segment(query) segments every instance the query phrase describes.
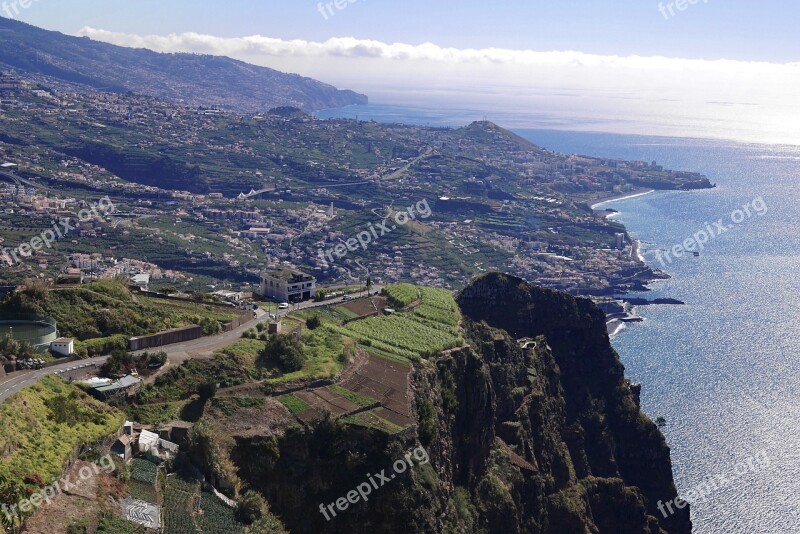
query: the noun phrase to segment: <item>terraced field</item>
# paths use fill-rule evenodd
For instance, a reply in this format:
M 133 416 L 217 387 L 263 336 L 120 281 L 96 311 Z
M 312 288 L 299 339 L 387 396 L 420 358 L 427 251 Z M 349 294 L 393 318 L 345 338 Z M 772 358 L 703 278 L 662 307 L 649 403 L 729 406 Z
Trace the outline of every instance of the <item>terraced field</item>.
M 167 476 L 163 507 L 164 527 L 164 532 L 172 534 L 194 534 L 199 532 L 195 526 L 193 520 L 192 511 L 196 505 L 196 499 L 199 494 L 199 482 L 181 478 L 178 474 Z
M 398 284 L 384 288 L 389 301 L 408 309 L 386 316 L 376 316 L 361 320 L 349 322 L 346 326 L 330 325 L 327 327 L 338 333 L 355 338 L 363 345 L 385 351 L 411 360 L 415 360 L 464 344 L 463 338 L 459 335 L 457 326 L 461 316 L 452 295 L 448 290 L 418 287 L 410 284 Z
M 175 474 L 167 476 L 163 508 L 164 528 L 163 533 L 168 534 L 244 534 L 247 529 L 236 519 L 235 511 L 224 503 L 212 493 L 201 489 L 200 482 Z

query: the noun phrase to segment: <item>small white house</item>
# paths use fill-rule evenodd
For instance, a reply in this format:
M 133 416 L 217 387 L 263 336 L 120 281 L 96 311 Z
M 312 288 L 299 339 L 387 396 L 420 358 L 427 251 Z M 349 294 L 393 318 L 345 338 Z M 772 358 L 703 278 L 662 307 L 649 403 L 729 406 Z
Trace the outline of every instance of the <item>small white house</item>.
M 150 453 L 154 455 L 158 455 L 158 447 L 160 439 L 158 435 L 152 432 L 146 430 L 142 430 L 139 436 L 138 447 L 140 453 Z
M 49 347 L 51 352 L 61 355 L 68 356 L 74 353 L 74 340 L 70 338 L 61 337 L 51 342 Z

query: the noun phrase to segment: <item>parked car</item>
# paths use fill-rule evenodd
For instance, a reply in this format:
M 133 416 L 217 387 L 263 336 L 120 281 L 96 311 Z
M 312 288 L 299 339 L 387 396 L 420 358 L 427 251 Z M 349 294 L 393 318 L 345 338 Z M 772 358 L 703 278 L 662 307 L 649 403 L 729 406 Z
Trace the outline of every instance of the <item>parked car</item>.
M 17 360 L 17 365 L 19 369 L 41 369 L 45 363 L 44 360 L 37 358 L 31 358 L 25 359 Z
M 347 301 L 352 300 L 352 296 L 348 295 L 344 295 L 342 299 L 343 301 Z
M 284 302 L 285 303 L 281 303 L 278 305 L 278 309 L 283 310 L 287 309 L 289 308 L 289 304 Z

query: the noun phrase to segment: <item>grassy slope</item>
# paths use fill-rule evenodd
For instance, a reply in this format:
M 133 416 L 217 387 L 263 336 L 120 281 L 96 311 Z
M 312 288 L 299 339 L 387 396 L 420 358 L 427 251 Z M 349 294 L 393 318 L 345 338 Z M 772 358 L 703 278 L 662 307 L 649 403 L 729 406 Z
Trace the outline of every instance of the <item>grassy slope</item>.
M 38 383 L 23 390 L 7 401 L 0 405 L 0 428 L 4 429 L 0 435 L 0 479 L 4 478 L 18 484 L 37 486 L 50 481 L 61 474 L 68 459 L 79 446 L 99 441 L 118 431 L 124 419 L 122 413 L 85 395 L 79 388 L 54 377 L 46 377 Z M 56 408 L 57 403 L 62 403 L 63 410 Z

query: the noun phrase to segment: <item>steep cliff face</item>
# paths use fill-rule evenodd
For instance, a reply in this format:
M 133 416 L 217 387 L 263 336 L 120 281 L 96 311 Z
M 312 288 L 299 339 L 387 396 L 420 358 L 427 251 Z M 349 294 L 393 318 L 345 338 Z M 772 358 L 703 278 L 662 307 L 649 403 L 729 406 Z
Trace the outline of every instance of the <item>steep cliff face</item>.
M 532 469 L 518 469 L 526 484 L 536 483 L 543 499 L 531 499 L 531 494 L 522 494 L 535 509 L 521 517 L 540 520 L 536 525 L 520 525 L 520 531 L 569 532 L 654 532 L 687 533 L 691 531 L 688 506 L 665 518 L 657 509 L 658 502 L 676 498 L 668 446 L 654 424 L 638 408 L 638 394 L 623 378 L 624 369 L 607 337 L 604 316 L 590 301 L 535 287 L 509 275 L 489 274 L 477 280 L 460 294 L 457 300 L 465 316 L 465 328 L 487 369 L 494 395 L 495 415 L 487 424 L 495 430 L 499 445 L 519 465 L 523 459 Z M 528 337 L 527 351 L 515 340 Z
M 688 506 L 665 519 L 656 504 L 676 497 L 668 448 L 659 430 L 638 409 L 638 391 L 623 378 L 623 367 L 609 343 L 603 315 L 591 302 L 531 286 L 518 278 L 493 273 L 477 280 L 457 297 L 468 345 L 442 353 L 415 367 L 412 378 L 417 433 L 390 435 L 325 420 L 311 429 L 290 428 L 281 436 L 237 438 L 231 456 L 245 484 L 262 492 L 291 532 L 379 532 L 603 534 L 690 534 L 691 528 Z M 330 520 L 317 511 L 319 504 L 332 503 L 363 483 L 366 475 L 389 467 L 408 450 L 422 445 L 430 462 L 416 466 Z

